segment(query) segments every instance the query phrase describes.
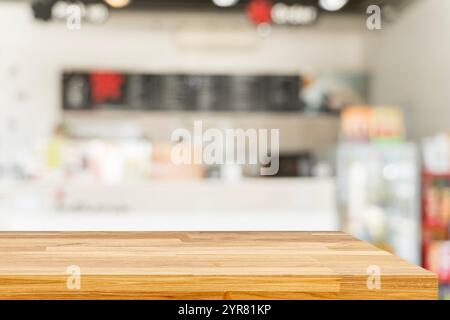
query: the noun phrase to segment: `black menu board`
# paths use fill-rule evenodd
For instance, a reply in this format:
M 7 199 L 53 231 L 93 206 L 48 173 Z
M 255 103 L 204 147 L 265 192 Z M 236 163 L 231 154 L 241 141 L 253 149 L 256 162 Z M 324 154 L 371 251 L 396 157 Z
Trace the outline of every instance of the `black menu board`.
M 159 110 L 162 105 L 163 99 L 163 86 L 164 88 L 163 77 L 160 75 L 130 75 L 128 78 L 128 89 L 129 99 L 128 103 L 130 109 L 145 110 Z
M 302 109 L 302 104 L 299 98 L 299 92 L 301 88 L 301 80 L 299 76 L 243 75 L 206 75 L 184 74 L 127 74 L 103 71 L 94 72 L 64 72 L 63 77 L 63 109 L 68 110 L 109 109 L 134 110 L 183 111 L 285 111 L 298 111 Z
M 201 76 L 201 81 L 198 92 L 197 106 L 197 110 L 202 111 L 224 111 L 229 110 L 230 102 L 230 96 L 229 92 L 230 84 L 230 77 L 213 75 L 214 76 Z
M 90 109 L 92 106 L 91 100 L 90 85 L 88 74 L 80 74 L 63 74 L 63 92 L 62 96 L 63 102 L 63 109 L 76 110 Z
M 267 98 L 269 106 L 269 110 L 276 111 L 293 111 L 298 110 L 301 108 L 299 96 L 299 93 L 301 89 L 300 78 L 298 77 L 272 76 L 268 77 Z
M 231 78 L 231 82 L 230 95 L 231 99 L 230 104 L 230 109 L 238 111 L 266 111 L 268 108 L 266 95 L 270 94 L 266 91 L 267 85 L 267 77 L 263 76 L 236 76 Z

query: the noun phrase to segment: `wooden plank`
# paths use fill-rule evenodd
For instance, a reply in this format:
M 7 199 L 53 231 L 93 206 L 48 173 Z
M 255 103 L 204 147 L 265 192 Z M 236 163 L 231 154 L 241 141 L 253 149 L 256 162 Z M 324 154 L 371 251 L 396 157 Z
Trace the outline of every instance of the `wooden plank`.
M 320 233 L 314 232 L 0 232 L 0 299 L 241 299 L 437 299 L 437 280 L 434 274 L 343 233 L 337 232 Z M 368 269 L 376 267 L 380 272 L 380 287 L 368 286 Z M 67 285 L 75 277 L 69 272 L 75 265 L 80 271 L 80 289 Z

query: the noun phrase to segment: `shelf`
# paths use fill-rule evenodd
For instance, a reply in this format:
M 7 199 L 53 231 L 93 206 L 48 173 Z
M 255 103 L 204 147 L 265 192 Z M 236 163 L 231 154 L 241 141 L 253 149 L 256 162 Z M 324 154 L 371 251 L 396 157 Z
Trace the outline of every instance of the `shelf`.
M 63 118 L 67 119 L 74 118 L 96 118 L 100 117 L 104 119 L 132 119 L 136 117 L 189 117 L 202 118 L 231 117 L 235 118 L 258 117 L 291 117 L 293 116 L 313 119 L 314 118 L 323 118 L 340 119 L 340 113 L 322 112 L 296 111 L 187 111 L 181 111 L 169 110 L 165 111 L 157 110 L 107 110 L 103 109 L 101 110 L 81 110 L 77 111 L 73 110 L 63 110 L 62 112 Z
M 450 173 L 434 173 L 426 171 L 423 171 L 422 173 L 422 177 L 426 179 L 449 179 L 450 181 Z

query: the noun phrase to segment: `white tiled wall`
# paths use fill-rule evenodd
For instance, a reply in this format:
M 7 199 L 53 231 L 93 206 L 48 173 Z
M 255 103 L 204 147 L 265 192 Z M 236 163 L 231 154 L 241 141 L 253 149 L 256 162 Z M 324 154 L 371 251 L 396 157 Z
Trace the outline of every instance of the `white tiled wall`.
M 60 117 L 60 73 L 65 68 L 112 68 L 127 71 L 201 72 L 254 73 L 268 72 L 277 73 L 292 73 L 341 70 L 348 71 L 363 70 L 367 69 L 365 20 L 361 18 L 331 17 L 322 17 L 317 26 L 304 28 L 284 27 L 273 28 L 271 36 L 266 38 L 259 37 L 245 15 L 221 15 L 207 16 L 199 14 L 149 13 L 120 13 L 112 16 L 105 26 L 83 25 L 80 31 L 69 31 L 63 23 L 45 23 L 34 21 L 28 4 L 24 2 L 8 1 L 0 3 L 0 128 L 6 128 L 9 122 L 16 123 L 16 132 L 32 139 L 48 134 Z M 8 73 L 11 69 L 16 70 L 15 78 Z

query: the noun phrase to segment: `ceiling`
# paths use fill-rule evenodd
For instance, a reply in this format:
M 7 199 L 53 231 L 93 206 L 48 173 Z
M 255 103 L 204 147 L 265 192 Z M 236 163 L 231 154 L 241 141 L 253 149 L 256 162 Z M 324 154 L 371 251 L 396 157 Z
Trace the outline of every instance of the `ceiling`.
M 220 8 L 213 4 L 212 0 L 132 0 L 132 3 L 126 8 L 139 10 L 152 9 L 181 10 L 201 10 L 229 12 L 243 10 L 249 2 L 251 0 L 241 0 L 234 6 L 230 8 Z M 397 9 L 401 8 L 413 1 L 409 0 L 349 0 L 349 3 L 338 13 L 343 13 L 366 14 L 366 10 L 369 5 L 391 5 Z M 270 0 L 274 3 L 280 2 L 288 4 L 318 5 L 318 0 Z M 100 2 L 103 0 L 81 0 L 81 2 L 93 3 L 94 2 Z M 57 0 L 28 0 L 29 2 L 33 1 L 48 2 L 54 2 Z
M 226 10 L 231 11 L 236 10 L 240 10 L 246 7 L 250 0 L 240 0 L 236 5 L 231 8 L 219 8 L 213 4 L 212 0 L 133 0 L 133 6 L 136 7 L 148 8 L 153 7 L 166 8 L 170 9 L 172 8 L 199 9 L 222 10 Z M 377 4 L 382 5 L 389 3 L 399 3 L 403 0 L 349 0 L 349 2 L 343 9 L 344 12 L 359 13 L 359 12 L 364 13 L 369 5 Z M 280 2 L 287 4 L 293 4 L 312 5 L 317 6 L 319 0 L 280 0 L 282 1 L 272 0 L 273 3 Z

